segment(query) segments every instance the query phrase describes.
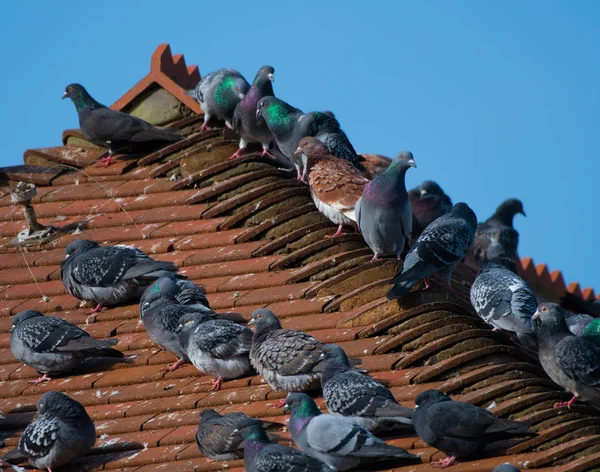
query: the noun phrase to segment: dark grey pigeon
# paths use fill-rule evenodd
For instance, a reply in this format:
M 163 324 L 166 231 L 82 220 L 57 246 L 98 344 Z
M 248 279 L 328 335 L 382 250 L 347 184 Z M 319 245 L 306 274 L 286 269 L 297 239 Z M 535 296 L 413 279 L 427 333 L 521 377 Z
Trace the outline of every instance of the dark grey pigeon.
M 26 460 L 37 469 L 46 469 L 51 472 L 51 469 L 59 467 L 68 463 L 74 459 L 88 453 L 95 443 L 96 435 L 94 424 L 88 414 L 80 403 L 64 394 L 56 391 L 50 391 L 43 394 L 38 401 L 37 407 L 40 414 L 32 423 L 27 426 L 19 440 L 17 447 L 5 455 L 2 460 L 12 464 L 17 464 Z
M 412 409 L 403 406 L 397 402 L 390 391 L 374 379 L 360 372 L 352 367 L 346 354 L 340 346 L 333 344 L 323 345 L 323 355 L 325 359 L 325 366 L 322 373 L 321 382 L 323 394 L 329 413 L 349 417 L 369 431 L 391 429 L 401 426 L 412 425 Z
M 239 149 L 229 159 L 237 158 L 246 147 L 248 143 L 259 142 L 262 146 L 263 150 L 262 155 L 268 155 L 276 159 L 278 158 L 268 152 L 273 137 L 263 118 L 257 117 L 256 111 L 259 100 L 268 96 L 274 96 L 272 84 L 274 80 L 274 68 L 270 66 L 263 66 L 258 72 L 250 89 L 236 107 L 233 116 L 232 122 L 233 130 L 239 134 L 240 138 Z
M 470 456 L 480 451 L 488 444 L 499 441 L 523 437 L 537 436 L 525 423 L 512 421 L 496 417 L 486 410 L 465 402 L 455 402 L 447 395 L 437 390 L 426 390 L 418 395 L 415 401 L 416 405 L 413 415 L 413 424 L 420 439 L 429 445 L 438 449 L 446 454 L 446 458 L 432 463 L 433 466 L 444 467 L 450 466 L 458 459 Z
M 331 472 L 332 470 L 323 463 L 295 449 L 275 443 L 271 442 L 262 426 L 260 421 L 250 418 L 240 422 L 234 433 L 240 434 L 244 441 L 244 464 L 246 472 Z
M 517 275 L 517 269 L 512 259 L 503 257 L 486 261 L 479 272 L 471 287 L 470 294 L 471 303 L 479 316 L 496 330 L 502 330 L 515 333 L 521 342 L 532 347 L 537 346 L 535 321 L 530 320 L 538 305 L 535 296 L 526 281 Z
M 226 319 L 212 319 L 211 315 L 204 313 L 192 313 L 181 316 L 180 323 L 179 342 L 184 353 L 197 369 L 214 377 L 213 384 L 211 390 L 219 390 L 223 380 L 239 378 L 250 370 L 249 354 L 252 343 L 252 331 L 248 328 Z
M 449 196 L 445 194 L 439 185 L 435 182 L 427 180 L 408 192 L 410 202 L 412 206 L 413 220 L 413 226 L 412 237 L 417 238 L 428 225 L 444 214 L 448 213 L 452 208 L 452 202 Z
M 578 398 L 600 406 L 600 348 L 591 342 L 572 334 L 569 330 L 564 311 L 557 303 L 541 303 L 532 318 L 538 322 L 538 350 L 540 363 L 551 379 L 573 395 L 572 399 L 567 402 L 557 403 L 554 407 L 571 406 Z
M 176 130 L 156 127 L 141 119 L 122 112 L 113 110 L 94 100 L 82 85 L 74 83 L 67 86 L 63 98 L 71 98 L 77 110 L 81 130 L 86 139 L 100 147 L 108 149 L 108 156 L 101 161 L 102 165 L 107 166 L 113 162 L 112 156 L 116 153 L 126 150 L 137 152 L 149 150 L 183 139 Z
M 239 412 L 234 412 L 222 415 L 213 409 L 205 409 L 200 413 L 198 429 L 196 435 L 196 442 L 201 453 L 208 458 L 217 461 L 226 461 L 238 459 L 243 457 L 243 439 L 239 432 L 233 433 L 245 421 L 251 419 L 245 413 Z M 258 420 L 266 430 L 283 427 L 283 424 Z
M 306 115 L 300 110 L 275 97 L 264 97 L 258 101 L 256 112 L 257 119 L 262 118 L 265 122 L 282 154 L 293 162 L 297 170 L 298 179 L 304 180 L 306 172 L 306 162 L 303 162 L 301 156 L 295 154 L 299 143 L 302 138 L 308 136 L 315 136 L 318 130 L 316 124 L 310 115 Z
M 47 374 L 54 375 L 61 374 L 72 370 L 77 367 L 83 362 L 90 359 L 102 358 L 114 362 L 128 362 L 123 357 L 123 353 L 110 347 L 118 343 L 118 339 L 97 340 L 78 327 L 62 319 L 50 316 L 46 316 L 34 310 L 26 310 L 14 316 L 12 322 L 10 341 L 11 351 L 17 360 L 39 371 L 44 376 L 31 382 L 35 384 L 52 379 Z
M 514 259 L 518 257 L 517 251 L 519 239 L 519 233 L 514 229 L 513 224 L 514 216 L 518 213 L 526 216 L 524 211 L 522 202 L 517 199 L 508 199 L 499 206 L 494 214 L 483 223 L 478 224 L 472 253 L 475 260 L 479 262 L 487 259 L 491 259 L 499 257 L 507 257 Z
M 509 463 L 505 463 L 497 466 L 494 468 L 493 472 L 520 472 L 520 469 L 519 469 L 515 466 Z
M 140 300 L 140 317 L 151 340 L 178 357 L 177 362 L 170 364 L 166 367 L 166 371 L 173 371 L 189 361 L 179 342 L 179 332 L 180 320 L 183 315 L 198 313 L 207 314 L 207 319 L 216 319 L 216 315 L 213 310 L 209 308 L 203 289 L 186 280 L 179 280 L 171 276 L 162 276 L 147 288 Z
M 300 450 L 310 456 L 323 462 L 333 469 L 342 471 L 357 467 L 363 459 L 371 464 L 373 460 L 399 458 L 413 460 L 420 460 L 419 456 L 411 454 L 403 449 L 389 445 L 366 430 L 351 418 L 336 415 L 322 414 L 313 399 L 304 393 L 290 393 L 286 399 L 284 411 L 291 410 L 291 416 L 289 426 L 292 437 Z
M 406 171 L 411 167 L 416 167 L 412 152 L 404 151 L 399 154 L 385 171 L 366 184 L 362 194 L 355 207 L 356 222 L 366 242 L 374 253 L 372 260 L 376 260 L 380 257 L 393 256 L 399 260 L 405 246 L 409 244 L 412 230 L 412 211 L 405 184 Z
M 186 92 L 198 101 L 204 113 L 204 121 L 201 131 L 208 129 L 209 120 L 214 117 L 225 122 L 227 127 L 232 128 L 232 120 L 235 108 L 251 87 L 238 70 L 224 68 L 211 73 L 201 78 L 195 89 Z
M 427 288 L 427 277 L 440 273 L 447 283 L 448 288 L 452 293 L 451 276 L 455 266 L 460 262 L 473 243 L 477 222 L 476 215 L 466 203 L 460 202 L 455 205 L 449 213 L 440 217 L 428 226 L 419 237 L 406 256 L 402 270 L 392 280 L 393 286 L 387 294 L 388 299 L 396 299 L 405 296 L 420 278 L 425 278 Z
M 577 314 L 566 318 L 569 330 L 573 334 L 580 337 L 584 334 L 583 333 L 587 327 L 595 318 L 589 315 L 585 314 Z
M 596 299 L 591 301 L 582 299 L 576 295 L 568 292 L 560 298 L 560 303 L 563 308 L 577 314 L 585 314 L 593 316 L 595 318 L 600 318 L 600 299 Z
M 119 245 L 115 246 L 100 246 L 95 242 L 88 240 L 79 240 L 70 243 L 65 249 L 66 257 L 62 263 L 60 275 L 67 292 L 79 299 L 96 303 L 97 305 L 93 312 L 99 312 L 103 306 L 114 306 L 139 298 L 149 284 L 161 276 L 176 272 L 177 268 L 173 263 L 154 260 L 139 249 Z
M 283 329 L 279 320 L 272 312 L 266 309 L 259 309 L 253 312 L 249 325 L 256 325 L 250 353 L 250 359 L 253 366 L 273 390 L 285 392 L 296 392 L 307 391 L 318 388 L 322 370 L 316 369 L 320 364 L 324 364 L 324 360 L 321 356 L 323 344 L 308 334 L 298 330 L 290 329 Z M 276 407 L 282 407 L 285 400 L 276 403 Z

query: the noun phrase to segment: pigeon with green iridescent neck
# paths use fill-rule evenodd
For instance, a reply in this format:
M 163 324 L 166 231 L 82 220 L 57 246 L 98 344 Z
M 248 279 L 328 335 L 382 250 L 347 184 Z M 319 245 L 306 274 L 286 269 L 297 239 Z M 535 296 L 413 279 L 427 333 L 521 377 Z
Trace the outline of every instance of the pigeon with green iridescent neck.
M 235 108 L 251 87 L 241 73 L 234 69 L 229 69 L 223 68 L 209 74 L 201 78 L 195 89 L 186 91 L 187 94 L 195 98 L 199 103 L 204 113 L 204 122 L 201 128 L 201 131 L 207 130 L 209 121 L 212 117 L 225 122 L 227 127 L 232 128 L 232 120 Z
M 292 161 L 297 171 L 298 179 L 305 181 L 305 166 L 300 155 L 295 154 L 299 143 L 302 138 L 308 136 L 315 136 L 318 130 L 317 125 L 310 115 L 305 114 L 300 110 L 275 97 L 265 97 L 258 101 L 256 112 L 257 119 L 261 116 L 271 132 L 276 143 L 283 155 Z
M 82 85 L 73 83 L 67 86 L 63 98 L 69 98 L 73 101 L 78 114 L 80 127 L 84 137 L 92 143 L 108 150 L 108 156 L 100 160 L 100 164 L 106 167 L 115 161 L 111 157 L 116 153 L 125 150 L 135 152 L 151 150 L 182 139 L 175 130 L 158 128 L 141 119 L 122 112 L 110 109 L 93 99 Z
M 600 347 L 600 320 L 584 314 L 579 314 L 568 317 L 567 320 L 570 332 Z
M 262 146 L 263 150 L 262 155 L 268 155 L 276 160 L 277 158 L 268 152 L 269 147 L 273 139 L 273 136 L 263 118 L 257 116 L 256 112 L 258 101 L 264 97 L 274 96 L 272 83 L 274 80 L 274 68 L 270 66 L 263 66 L 258 72 L 250 89 L 236 107 L 233 116 L 232 122 L 233 130 L 239 134 L 240 138 L 239 149 L 228 159 L 233 159 L 240 156 L 241 152 L 245 149 L 248 143 L 259 142 Z
M 302 452 L 325 463 L 334 470 L 344 471 L 358 466 L 363 461 L 370 464 L 375 460 L 384 460 L 396 458 L 414 461 L 420 461 L 419 456 L 411 454 L 403 449 L 389 445 L 366 430 L 351 418 L 337 415 L 322 414 L 313 399 L 304 393 L 293 393 L 288 395 L 285 404 L 284 411 L 291 410 L 291 417 L 289 423 L 289 428 L 293 439 Z
M 376 260 L 380 257 L 395 256 L 399 261 L 404 250 L 405 245 L 409 245 L 412 229 L 412 210 L 405 184 L 406 171 L 411 167 L 416 167 L 412 153 L 408 151 L 403 151 L 396 157 L 386 171 L 367 183 L 355 208 L 356 221 L 366 242 L 374 253 L 372 260 Z

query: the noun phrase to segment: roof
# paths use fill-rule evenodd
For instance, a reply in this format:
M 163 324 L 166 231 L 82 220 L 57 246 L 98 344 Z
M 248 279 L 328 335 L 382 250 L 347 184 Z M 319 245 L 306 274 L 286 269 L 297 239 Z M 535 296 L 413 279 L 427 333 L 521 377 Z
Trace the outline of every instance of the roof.
M 305 330 L 324 342 L 340 344 L 350 356 L 360 357 L 372 376 L 386 383 L 400 402 L 413 407 L 416 394 L 433 387 L 509 418 L 530 422 L 539 435 L 505 451 L 454 465 L 452 471 L 487 471 L 503 461 L 541 470 L 557 466 L 568 472 L 589 470 L 600 465 L 600 428 L 597 409 L 577 404 L 570 409 L 552 409 L 552 405 L 569 397 L 550 381 L 534 359 L 501 333 L 492 332 L 473 312 L 467 295 L 476 269 L 461 263 L 452 279 L 458 298 L 438 290 L 416 291 L 396 302 L 385 299 L 386 286 L 398 267 L 394 259 L 368 263 L 372 254 L 359 235 L 348 234 L 326 239 L 335 227 L 314 207 L 307 188 L 268 158 L 253 154 L 231 161 L 226 160 L 238 146 L 234 136 L 219 129 L 199 133 L 202 117 L 191 113 L 181 93 L 198 69 L 186 67 L 182 56 L 171 57 L 168 46 L 160 45 L 152 59 L 152 72 L 113 106 L 120 109 L 140 108 L 140 95 L 151 101 L 158 91 L 184 104 L 169 125 L 181 130 L 186 139 L 136 160 L 123 159 L 108 168 L 95 167 L 94 160 L 102 152 L 85 141 L 78 129 L 63 132 L 63 146 L 25 151 L 25 165 L 0 170 L 7 186 L 20 180 L 35 182 L 38 194 L 32 202 L 40 222 L 62 227 L 73 224 L 81 228 L 74 234 L 62 234 L 41 246 L 21 249 L 8 244 L 17 232 L 27 227 L 20 207 L 11 206 L 7 187 L 0 189 L 0 363 L 0 406 L 7 418 L 0 425 L 7 432 L 6 447 L 15 447 L 20 431 L 34 418 L 37 399 L 47 390 L 59 389 L 81 402 L 94 420 L 99 435 L 94 453 L 76 461 L 75 470 L 176 471 L 243 470 L 243 461 L 207 463 L 193 442 L 200 409 L 208 407 L 282 421 L 281 411 L 267 405 L 284 394 L 271 391 L 258 376 L 224 382 L 222 391 L 208 393 L 209 380 L 189 364 L 170 374 L 161 369 L 175 356 L 158 350 L 143 330 L 136 305 L 123 306 L 92 315 L 66 292 L 58 276 L 67 243 L 82 237 L 104 243 L 131 244 L 162 260 L 174 261 L 191 280 L 205 286 L 211 306 L 219 313 L 234 312 L 248 319 L 255 308 L 267 307 L 280 317 L 285 327 Z M 8 347 L 11 316 L 27 308 L 59 315 L 99 338 L 119 337 L 118 349 L 137 355 L 134 364 L 58 379 L 36 387 L 26 383 L 38 373 L 16 362 Z M 541 297 L 556 300 L 567 291 L 589 299 L 596 297 L 592 289 L 581 290 L 577 283 L 566 286 L 561 274 L 524 258 L 519 269 Z M 421 455 L 425 464 L 392 470 L 429 470 L 428 462 L 444 456 L 412 435 L 389 441 Z

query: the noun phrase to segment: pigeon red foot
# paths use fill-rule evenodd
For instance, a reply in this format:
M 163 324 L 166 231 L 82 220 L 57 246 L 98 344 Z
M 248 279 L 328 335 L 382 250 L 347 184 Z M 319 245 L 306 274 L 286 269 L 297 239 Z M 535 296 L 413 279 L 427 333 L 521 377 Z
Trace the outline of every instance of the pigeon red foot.
M 217 391 L 221 389 L 222 381 L 223 381 L 223 377 L 219 377 L 215 379 L 211 379 L 211 381 L 212 387 L 208 390 L 209 392 L 213 391 Z
M 441 468 L 445 468 L 455 464 L 456 460 L 455 456 L 451 456 L 440 460 L 432 462 L 431 465 L 432 467 Z
M 34 385 L 38 385 L 38 384 L 52 380 L 47 374 L 43 374 L 43 376 L 37 379 L 31 380 L 27 382 L 31 384 Z
M 98 167 L 103 167 L 105 168 L 117 162 L 111 155 L 110 155 L 97 159 Z
M 573 396 L 571 400 L 564 402 L 559 402 L 554 404 L 554 408 L 566 407 L 570 409 L 571 406 L 576 402 L 578 398 L 577 396 Z
M 176 370 L 183 365 L 187 363 L 188 363 L 188 361 L 183 359 L 179 359 L 174 363 L 168 364 L 164 369 L 169 372 L 172 372 Z

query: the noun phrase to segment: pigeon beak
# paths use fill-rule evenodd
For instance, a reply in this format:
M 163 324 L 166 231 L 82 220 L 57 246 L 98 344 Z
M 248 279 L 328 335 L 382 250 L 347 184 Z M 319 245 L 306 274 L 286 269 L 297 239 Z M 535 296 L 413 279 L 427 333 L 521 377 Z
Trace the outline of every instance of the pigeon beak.
M 62 97 L 62 99 L 64 99 L 68 97 L 68 95 L 69 97 L 68 92 L 65 91 Z
M 248 321 L 249 322 L 246 324 L 250 326 L 255 325 L 255 321 L 256 320 L 252 319 Z
M 420 197 L 423 197 L 428 194 L 427 190 L 423 189 L 421 189 L 420 192 Z
M 257 108 L 255 116 L 257 118 L 259 118 L 261 110 L 259 109 L 261 108 Z
M 526 217 L 527 216 L 524 210 L 522 210 L 518 213 L 520 213 L 524 216 Z
M 232 433 L 235 434 L 239 433 L 239 429 L 234 429 Z
M 302 150 L 299 146 L 294 153 L 294 156 L 297 157 L 302 154 Z
M 12 333 L 16 326 L 14 325 L 12 325 L 9 331 L 10 332 Z
M 414 160 L 412 159 L 411 158 L 408 162 L 409 165 L 415 168 L 417 168 L 417 166 Z
M 289 405 L 286 404 L 286 406 L 285 404 L 282 410 L 282 412 L 286 412 L 290 411 L 290 409 Z
M 325 354 L 322 352 L 319 356 L 318 361 L 322 361 L 325 360 Z
M 538 310 L 536 310 L 536 312 L 532 315 L 531 319 L 533 320 L 537 320 L 539 318 L 540 314 Z
M 268 79 L 272 82 L 274 82 L 274 75 L 273 73 L 269 73 L 268 75 Z

